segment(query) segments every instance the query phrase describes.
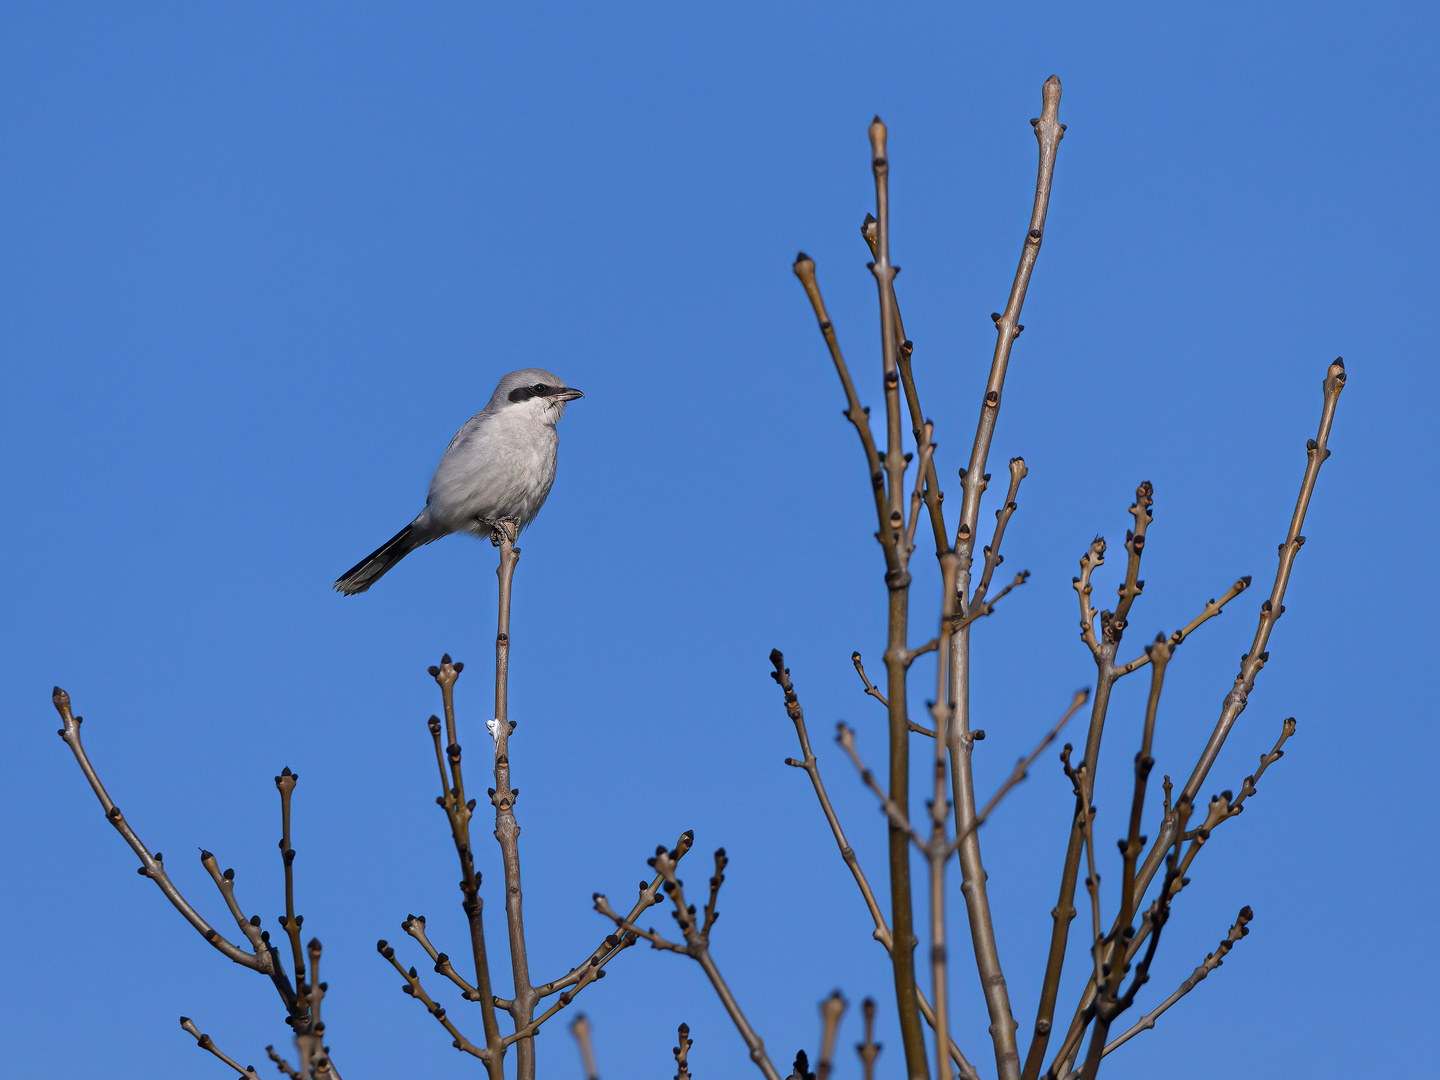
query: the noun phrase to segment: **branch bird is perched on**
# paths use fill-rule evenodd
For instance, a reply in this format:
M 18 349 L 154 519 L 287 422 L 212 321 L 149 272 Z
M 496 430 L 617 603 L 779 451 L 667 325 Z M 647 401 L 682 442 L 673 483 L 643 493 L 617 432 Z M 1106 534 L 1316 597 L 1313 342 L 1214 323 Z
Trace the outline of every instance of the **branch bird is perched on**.
M 467 532 L 484 539 L 504 528 L 514 539 L 535 518 L 549 493 L 556 473 L 558 442 L 556 427 L 567 402 L 584 396 L 580 391 L 566 386 L 556 375 L 541 368 L 527 368 L 504 375 L 486 407 L 463 425 L 445 451 L 431 481 L 425 507 L 411 523 L 335 582 L 334 589 L 348 595 L 364 592 L 410 551 L 454 532 Z

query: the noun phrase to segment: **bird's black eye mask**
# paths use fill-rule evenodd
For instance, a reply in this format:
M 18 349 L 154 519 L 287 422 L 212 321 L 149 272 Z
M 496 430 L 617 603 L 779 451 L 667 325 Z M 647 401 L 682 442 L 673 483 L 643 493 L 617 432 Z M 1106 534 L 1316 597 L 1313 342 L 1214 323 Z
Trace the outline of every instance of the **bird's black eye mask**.
M 530 386 L 523 386 L 512 390 L 508 396 L 509 401 L 515 403 L 523 402 L 535 397 L 549 396 L 562 392 L 563 387 L 552 387 L 542 383 L 538 383 Z

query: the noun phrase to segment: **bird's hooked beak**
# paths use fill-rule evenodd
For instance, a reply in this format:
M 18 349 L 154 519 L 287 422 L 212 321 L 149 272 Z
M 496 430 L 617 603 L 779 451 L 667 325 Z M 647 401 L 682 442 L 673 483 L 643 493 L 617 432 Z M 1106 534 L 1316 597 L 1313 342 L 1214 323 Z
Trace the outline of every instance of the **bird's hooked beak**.
M 552 400 L 560 402 L 566 402 L 584 397 L 583 392 L 573 388 L 564 388 L 557 393 L 547 396 Z

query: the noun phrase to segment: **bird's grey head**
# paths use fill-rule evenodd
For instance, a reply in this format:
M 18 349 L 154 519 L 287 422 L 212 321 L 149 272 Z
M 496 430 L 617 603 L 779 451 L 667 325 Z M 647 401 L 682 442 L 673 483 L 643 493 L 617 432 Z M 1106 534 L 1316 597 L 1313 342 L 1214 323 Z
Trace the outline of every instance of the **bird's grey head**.
M 567 386 L 558 376 L 544 369 L 528 368 L 507 373 L 500 381 L 486 409 L 491 414 L 520 410 L 540 421 L 553 425 L 562 417 L 566 402 L 585 396 L 581 391 Z

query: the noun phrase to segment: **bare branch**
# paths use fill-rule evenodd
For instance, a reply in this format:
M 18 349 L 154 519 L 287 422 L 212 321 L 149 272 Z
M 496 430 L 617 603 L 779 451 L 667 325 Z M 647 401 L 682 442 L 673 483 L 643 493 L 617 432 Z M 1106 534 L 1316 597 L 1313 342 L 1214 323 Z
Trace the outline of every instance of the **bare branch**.
M 1089 687 L 1076 691 L 1071 703 L 1059 720 L 1027 757 L 1020 759 L 1010 775 L 977 815 L 976 826 L 981 826 L 1009 791 L 1027 778 L 1029 768 L 1039 756 L 1058 736 L 1068 722 L 1083 704 L 1089 699 L 1090 693 Z
M 1072 581 L 1078 596 L 1081 615 L 1080 623 L 1082 639 L 1098 658 L 1100 651 L 1100 645 L 1095 629 L 1095 613 L 1090 600 L 1093 589 L 1091 578 L 1095 569 L 1103 565 L 1106 546 L 1103 537 L 1095 537 L 1080 562 L 1081 574 Z
M 1224 959 L 1237 943 L 1249 933 L 1248 924 L 1253 918 L 1253 911 L 1247 906 L 1241 909 L 1236 920 L 1215 951 L 1207 955 L 1204 961 L 1181 983 L 1179 987 L 1153 1010 L 1145 1015 L 1132 1027 L 1105 1046 L 1102 1054 L 1107 1055 L 1141 1032 L 1152 1029 L 1159 1016 L 1192 990 L 1213 971 L 1223 964 Z M 1078 1070 L 1068 1075 L 1067 1080 L 1074 1080 L 1080 1075 Z
M 1307 441 L 1307 465 L 1287 535 L 1279 550 L 1279 563 L 1270 598 L 1262 604 L 1254 642 L 1243 658 L 1233 687 L 1226 697 L 1217 723 L 1181 793 L 1181 801 L 1192 803 L 1234 725 L 1245 708 L 1257 677 L 1268 658 L 1267 646 L 1274 625 L 1284 610 L 1283 601 L 1295 560 L 1304 541 L 1301 531 L 1321 466 L 1330 454 L 1327 443 L 1339 397 L 1345 385 L 1345 373 L 1342 360 L 1338 359 L 1329 366 L 1323 385 L 1323 404 L 1317 437 Z M 1175 821 L 1166 818 L 1137 876 L 1136 888 L 1143 892 L 1158 872 L 1164 853 L 1174 841 L 1177 831 Z
M 682 1023 L 678 1026 L 677 1037 L 677 1046 L 672 1050 L 677 1066 L 677 1072 L 675 1080 L 690 1080 L 691 1075 L 688 1069 L 688 1053 L 693 1042 L 689 1037 L 690 1030 L 688 1024 Z
M 71 750 L 103 809 L 107 819 L 139 858 L 141 865 L 139 872 L 152 880 L 181 915 L 218 951 L 234 962 L 253 970 L 261 970 L 261 959 L 229 941 L 209 924 L 182 895 L 169 878 L 158 855 L 153 855 L 140 839 L 109 795 L 90 761 L 81 741 L 80 730 L 83 718 L 72 714 L 69 694 L 58 686 L 53 689 L 52 701 L 64 724 L 57 732 Z
M 568 989 L 560 993 L 555 1003 L 539 1016 L 503 1040 L 504 1046 L 532 1037 L 544 1023 L 570 1004 L 585 987 L 598 980 L 606 974 L 604 966 L 622 951 L 636 943 L 638 935 L 634 930 L 610 938 L 614 943 L 606 954 L 595 958 L 584 968 L 576 980 L 573 989 Z
M 401 929 L 420 943 L 435 965 L 434 970 L 448 979 L 461 990 L 461 996 L 470 1001 L 479 1002 L 480 998 L 479 991 L 467 981 L 456 971 L 447 954 L 438 951 L 428 938 L 426 931 L 426 916 L 411 914 L 401 924 Z
M 853 730 L 841 721 L 837 726 L 837 743 L 846 751 L 867 787 L 875 794 L 882 810 L 886 815 L 893 827 L 904 831 L 918 848 L 925 851 L 926 841 L 913 827 L 905 813 L 885 792 L 858 754 Z
M 223 1062 L 231 1068 L 240 1076 L 245 1077 L 249 1080 L 259 1080 L 259 1075 L 253 1066 L 242 1067 L 234 1060 L 217 1048 L 209 1035 L 201 1033 L 191 1019 L 181 1016 L 180 1021 L 182 1028 L 196 1039 L 198 1047 L 208 1052 Z
M 662 844 L 648 862 L 664 880 L 664 890 L 674 905 L 673 915 L 685 939 L 685 947 L 671 950 L 684 952 L 700 964 L 749 1050 L 751 1059 L 768 1080 L 782 1080 L 765 1051 L 763 1042 L 750 1025 L 709 951 L 709 930 L 697 924 L 696 909 L 686 902 L 683 885 L 676 873 L 680 861 L 688 849 L 692 834 L 686 833 L 684 846 L 668 851 Z M 723 849 L 716 853 L 717 867 L 724 865 Z M 606 913 L 614 920 L 613 913 Z
M 483 899 L 480 895 L 480 880 L 475 868 L 470 832 L 476 800 L 466 798 L 462 768 L 462 749 L 457 740 L 453 693 L 454 685 L 464 668 L 464 664 L 453 662 L 446 653 L 438 666 L 431 666 L 428 671 L 441 689 L 447 745 L 441 746 L 441 721 L 435 715 L 430 717 L 428 727 L 433 739 L 442 785 L 442 795 L 437 801 L 446 813 L 462 874 L 460 885 L 471 942 L 475 981 L 471 999 L 480 1003 L 486 1048 L 484 1058 L 490 1080 L 504 1080 L 502 1041 L 496 1011 L 496 998 L 493 992 L 483 925 Z
M 587 1080 L 599 1080 L 598 1072 L 596 1066 L 591 1037 L 591 1025 L 586 1015 L 582 1013 L 576 1016 L 569 1029 L 577 1044 L 580 1053 L 585 1074 Z
M 1129 610 L 1143 589 L 1145 583 L 1138 578 L 1148 524 L 1154 519 L 1149 509 L 1153 504 L 1153 487 L 1149 481 L 1144 481 L 1137 488 L 1135 501 L 1129 509 L 1135 520 L 1134 530 L 1128 530 L 1125 545 L 1128 557 L 1126 575 L 1118 591 L 1119 598 L 1114 613 L 1115 632 L 1120 635 L 1128 624 Z
M 925 420 L 913 374 L 912 362 L 914 345 L 906 336 L 903 321 L 894 292 L 892 282 L 890 301 L 894 311 L 897 345 L 897 369 L 911 419 L 912 430 L 917 446 L 921 443 Z M 943 494 L 940 490 L 934 464 L 932 459 L 923 463 L 921 470 L 924 480 L 924 497 L 931 521 L 937 556 L 942 556 L 951 550 L 942 510 Z M 867 213 L 861 227 L 861 231 L 873 258 L 877 257 L 878 243 L 878 223 L 872 214 Z
M 1202 613 L 1184 627 L 1172 634 L 1168 641 L 1171 652 L 1197 628 L 1210 619 L 1220 614 L 1228 603 L 1246 589 L 1251 584 L 1251 577 L 1247 576 L 1237 580 L 1218 600 L 1212 599 L 1208 601 Z M 1141 655 L 1116 669 L 1117 677 L 1131 673 L 1150 662 L 1150 651 L 1148 647 Z
M 1082 835 L 1087 863 L 1088 875 L 1085 882 L 1092 908 L 1092 937 L 1090 950 L 1094 964 L 1094 977 L 1097 984 L 1103 982 L 1102 972 L 1103 968 L 1099 881 L 1094 855 L 1093 822 L 1096 810 L 1090 805 L 1088 788 L 1086 781 L 1086 765 L 1082 762 L 1078 769 L 1071 766 L 1069 757 L 1074 747 L 1067 742 L 1060 755 L 1065 775 L 1071 780 L 1076 798 L 1076 821 Z
M 477 1047 L 462 1035 L 449 1018 L 446 1011 L 427 994 L 419 980 L 417 971 L 413 966 L 407 971 L 396 958 L 394 949 L 383 938 L 377 942 L 377 950 L 406 980 L 401 990 L 421 1003 L 452 1037 L 452 1044 L 455 1048 L 487 1062 L 492 1055 L 490 1050 Z
M 1016 457 L 1009 460 L 1010 482 L 1004 505 L 996 513 L 996 525 L 991 543 L 983 549 L 984 564 L 980 581 L 966 606 L 967 612 L 985 599 L 994 571 L 1005 560 L 999 549 L 1009 520 L 1017 506 L 1016 497 L 1022 480 L 1029 474 L 1023 458 Z
M 874 1066 L 882 1048 L 880 1044 L 874 1042 L 873 1034 L 876 1005 L 872 998 L 867 997 L 861 1005 L 865 1023 L 864 1041 L 857 1045 L 856 1049 L 862 1061 L 864 1070 L 864 1080 L 874 1080 Z
M 816 1080 L 827 1080 L 832 1070 L 833 1053 L 840 1023 L 848 1004 L 838 989 L 819 1004 L 822 1020 L 822 1033 L 816 1071 Z
M 851 658 L 855 668 L 864 685 L 866 694 L 873 697 L 888 709 L 888 702 L 884 696 L 870 681 L 866 675 L 860 652 L 854 651 Z M 772 660 L 776 652 L 772 651 Z
M 992 598 L 972 607 L 966 615 L 959 617 L 955 620 L 956 630 L 964 629 L 978 619 L 987 616 L 993 612 L 995 605 L 1015 588 L 1025 583 L 1030 575 L 1030 571 L 1025 570 L 1018 573 L 1013 580 Z
M 869 410 L 861 405 L 817 284 L 814 261 L 802 252 L 797 255 L 792 269 L 801 282 L 811 303 L 847 399 L 847 407 L 844 414 L 857 431 L 866 457 L 869 479 L 880 529 L 884 530 L 888 515 L 884 490 L 884 478 L 879 455 L 869 424 Z
M 511 764 L 507 743 L 516 725 L 508 719 L 508 662 L 510 646 L 510 612 L 513 577 L 521 552 L 514 545 L 519 532 L 509 522 L 501 522 L 492 534 L 492 541 L 499 550 L 499 593 L 495 655 L 495 705 L 493 721 L 489 725 L 494 742 L 494 786 L 489 795 L 495 810 L 494 835 L 501 849 L 505 886 L 505 905 L 513 984 L 513 1000 L 509 1009 L 518 1036 L 507 1037 L 501 1045 L 507 1045 L 530 1027 L 538 997 L 531 983 L 524 926 L 520 860 L 518 842 L 521 829 L 514 815 L 514 805 L 520 793 L 511 787 Z M 535 1080 L 535 1050 L 532 1037 L 518 1038 L 516 1080 Z
M 270 1059 L 281 1073 L 292 1080 L 302 1080 L 300 1073 L 276 1052 L 273 1045 L 267 1045 L 266 1050 Z
M 782 689 L 787 713 L 795 725 L 804 760 L 785 759 L 787 765 L 804 769 L 809 776 L 843 859 L 853 876 L 874 922 L 873 936 L 889 954 L 893 947 L 892 935 L 873 892 L 836 816 L 819 773 L 817 760 L 810 746 L 803 712 L 780 650 L 771 650 L 770 659 L 775 669 L 771 676 Z M 978 1074 L 953 1041 L 950 1045 L 950 1054 L 965 1080 L 978 1080 Z M 935 1012 L 917 986 L 916 997 L 921 1014 L 933 1030 L 936 1022 Z M 864 680 L 863 668 L 859 664 L 859 653 L 851 656 Z

